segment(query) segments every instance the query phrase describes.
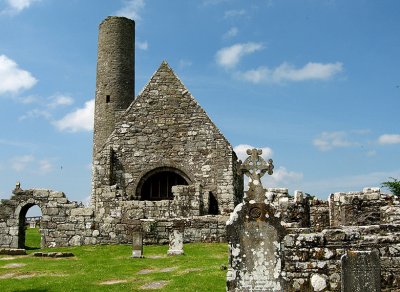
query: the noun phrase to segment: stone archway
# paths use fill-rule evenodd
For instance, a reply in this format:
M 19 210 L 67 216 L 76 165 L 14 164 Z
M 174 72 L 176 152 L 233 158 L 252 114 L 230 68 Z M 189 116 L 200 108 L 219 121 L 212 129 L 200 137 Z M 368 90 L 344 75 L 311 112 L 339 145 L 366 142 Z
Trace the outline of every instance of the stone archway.
M 17 208 L 17 213 L 19 210 L 18 219 L 18 248 L 25 249 L 26 247 L 25 242 L 26 244 L 26 216 L 28 212 L 29 209 L 34 206 L 38 206 L 42 213 L 43 215 L 42 208 L 36 203 L 29 202 L 19 208 Z M 42 231 L 41 233 L 41 237 L 43 237 Z M 43 247 L 42 244 L 41 242 L 41 247 Z
M 66 238 L 59 238 L 59 229 L 62 224 L 66 225 L 69 221 L 69 215 L 71 210 L 78 207 L 77 202 L 69 202 L 64 193 L 42 189 L 23 190 L 19 188 L 14 191 L 10 199 L 0 201 L 0 247 L 13 248 L 23 248 L 25 244 L 25 217 L 27 212 L 32 206 L 37 205 L 40 209 L 42 214 L 41 225 L 41 247 L 48 247 L 62 245 L 70 239 Z M 71 230 L 75 230 L 75 226 L 69 226 Z
M 187 185 L 191 184 L 190 178 L 182 171 L 176 168 L 170 167 L 158 167 L 146 173 L 140 180 L 137 186 L 136 191 L 136 197 L 142 200 L 158 201 L 159 200 L 169 200 L 173 199 L 172 190 L 171 191 L 172 186 L 179 185 Z

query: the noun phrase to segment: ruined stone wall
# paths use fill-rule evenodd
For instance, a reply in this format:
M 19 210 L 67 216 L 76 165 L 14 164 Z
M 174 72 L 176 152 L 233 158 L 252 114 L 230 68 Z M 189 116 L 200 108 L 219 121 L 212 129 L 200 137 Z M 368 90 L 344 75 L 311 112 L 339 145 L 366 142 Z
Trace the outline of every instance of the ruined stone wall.
M 175 220 L 181 220 L 184 226 L 184 234 L 183 239 L 185 243 L 192 242 L 226 242 L 226 222 L 228 218 L 227 216 L 215 215 L 208 215 L 206 216 L 197 216 L 190 218 L 176 218 Z M 167 244 L 169 240 L 169 233 L 173 224 L 174 220 L 163 219 L 145 219 L 141 221 L 144 234 L 144 243 L 149 244 Z
M 272 206 L 278 211 L 284 226 L 288 228 L 295 227 L 307 227 L 314 231 L 320 231 L 324 229 L 342 226 L 356 226 L 382 224 L 396 224 L 400 223 L 400 200 L 395 196 L 381 193 L 379 188 L 365 188 L 359 192 L 337 193 L 331 194 L 327 201 L 315 198 L 311 198 L 300 191 L 295 191 L 293 196 L 289 196 L 287 188 L 267 188 L 265 191 L 265 196 Z
M 109 186 L 114 185 L 120 190 L 122 197 L 126 200 L 141 200 L 139 191 L 141 180 L 146 174 L 158 168 L 170 168 L 179 171 L 192 184 L 199 183 L 216 197 L 220 213 L 227 214 L 233 210 L 236 196 L 241 197 L 242 191 L 236 172 L 236 158 L 231 146 L 209 118 L 205 112 L 164 61 L 144 89 L 128 109 L 121 116 L 115 127 L 115 130 L 94 160 L 92 201 L 97 208 Z
M 286 291 L 341 291 L 341 257 L 348 251 L 365 251 L 378 250 L 379 252 L 381 267 L 381 285 L 383 291 L 396 291 L 400 290 L 400 277 L 397 272 L 400 265 L 400 225 L 370 225 L 372 226 L 345 227 L 330 229 L 326 229 L 321 232 L 310 232 L 310 229 L 299 229 L 287 230 L 291 233 L 286 235 L 282 243 L 284 266 L 282 270 L 282 274 L 286 282 Z
M 122 191 L 117 190 L 113 187 L 109 187 L 107 192 L 104 192 L 97 203 L 97 209 L 95 221 L 95 228 L 98 232 L 97 241 L 105 243 L 131 243 L 131 231 L 133 222 L 139 219 L 158 219 L 162 218 L 167 221 L 173 218 L 190 218 L 202 215 L 207 211 L 203 208 L 208 200 L 208 192 L 204 190 L 200 184 L 186 186 L 174 186 L 173 189 L 174 196 L 173 200 L 149 201 L 127 200 L 121 195 Z
M 310 226 L 312 226 L 315 231 L 322 231 L 322 230 L 330 227 L 329 206 L 328 202 L 326 201 L 321 200 L 317 199 L 314 199 L 309 201 L 310 207 Z
M 393 203 L 395 204 L 390 204 L 386 206 L 381 207 L 381 222 L 384 224 L 389 224 L 391 223 L 396 224 L 400 224 L 400 202 L 398 201 L 396 202 Z
M 295 191 L 293 196 L 289 196 L 287 188 L 268 188 L 264 191 L 266 191 L 265 196 L 272 206 L 277 210 L 282 221 L 282 225 L 286 227 L 310 227 L 310 203 L 308 197 L 304 195 L 302 191 Z
M 25 217 L 29 208 L 36 205 L 42 210 L 42 217 L 40 222 L 41 246 L 46 247 L 77 245 L 78 238 L 80 244 L 84 243 L 83 238 L 88 235 L 86 222 L 93 221 L 93 212 L 81 215 L 75 211 L 80 209 L 77 202 L 71 202 L 65 197 L 64 193 L 47 190 L 38 189 L 32 190 L 24 190 L 18 189 L 15 193 L 9 200 L 1 200 L 0 207 L 0 246 L 5 247 L 20 248 L 24 248 L 25 238 Z
M 351 226 L 380 224 L 381 219 L 381 207 L 388 205 L 389 202 L 385 200 L 385 197 L 381 196 L 379 188 L 364 188 L 363 192 L 335 193 L 330 195 L 329 199 L 331 226 Z
M 380 286 L 382 291 L 400 291 L 400 277 L 397 272 L 400 265 L 400 200 L 393 195 L 381 194 L 378 188 L 365 188 L 362 192 L 336 193 L 331 195 L 328 202 L 307 196 L 298 190 L 291 197 L 286 189 L 271 188 L 263 190 L 261 204 L 252 199 L 253 194 L 236 207 L 227 224 L 227 236 L 230 249 L 230 258 L 227 276 L 227 291 L 239 291 L 243 288 L 250 289 L 278 287 L 284 291 L 343 291 L 344 280 L 342 272 L 348 275 L 349 271 L 357 276 L 360 285 L 376 281 L 375 284 Z M 371 260 L 368 266 L 364 259 L 371 254 L 376 254 L 376 258 Z M 343 258 L 349 258 L 351 263 L 346 269 Z M 363 290 L 353 290 L 354 286 L 347 286 L 348 291 L 365 291 Z M 268 249 L 269 257 L 259 252 Z M 357 255 L 360 259 L 357 265 L 355 265 Z M 275 234 L 284 234 L 281 239 Z M 255 191 L 254 185 L 249 191 Z
M 233 164 L 234 187 L 234 193 L 235 191 L 234 200 L 234 207 L 243 201 L 244 193 L 244 177 L 241 171 L 240 170 L 240 162 L 235 152 L 233 152 L 233 156 L 232 160 Z
M 75 246 L 105 243 L 114 244 L 127 244 L 132 242 L 132 231 L 139 219 L 152 224 L 145 224 L 147 232 L 144 237 L 146 243 L 168 243 L 168 229 L 176 218 L 185 222 L 185 242 L 203 241 L 208 242 L 225 241 L 225 224 L 227 217 L 219 216 L 201 216 L 199 202 L 203 201 L 203 189 L 199 184 L 195 185 L 174 187 L 174 200 L 152 201 L 127 201 L 119 198 L 118 191 L 110 188 L 108 195 L 103 198 L 104 204 L 96 213 L 92 207 L 86 208 L 76 202 L 69 202 L 63 193 L 46 190 L 20 190 L 8 200 L 2 200 L 0 204 L 0 247 L 17 248 L 24 248 L 25 238 L 25 216 L 30 207 L 37 205 L 42 210 L 42 218 L 40 222 L 41 247 Z

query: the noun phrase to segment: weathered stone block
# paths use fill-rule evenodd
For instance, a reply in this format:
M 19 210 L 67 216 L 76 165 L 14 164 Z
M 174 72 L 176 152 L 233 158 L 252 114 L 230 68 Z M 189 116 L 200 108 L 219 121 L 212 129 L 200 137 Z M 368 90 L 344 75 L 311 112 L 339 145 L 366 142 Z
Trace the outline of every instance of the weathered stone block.
M 71 216 L 74 217 L 82 216 L 86 216 L 90 217 L 93 216 L 93 209 L 89 208 L 78 208 L 74 209 L 71 209 Z
M 341 257 L 342 269 L 342 281 L 341 290 L 344 292 L 352 292 L 356 291 L 365 292 L 377 292 L 381 291 L 381 275 L 379 255 L 377 251 L 350 251 Z

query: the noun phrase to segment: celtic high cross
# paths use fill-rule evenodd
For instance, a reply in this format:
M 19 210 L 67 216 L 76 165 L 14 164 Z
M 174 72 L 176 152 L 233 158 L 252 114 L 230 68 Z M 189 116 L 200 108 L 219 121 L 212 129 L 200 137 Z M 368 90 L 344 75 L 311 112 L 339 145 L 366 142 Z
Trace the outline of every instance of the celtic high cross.
M 265 172 L 272 176 L 274 167 L 272 159 L 269 159 L 267 163 L 261 156 L 262 154 L 262 149 L 248 149 L 246 153 L 250 156 L 241 164 L 240 169 L 245 175 L 249 177 L 249 191 L 248 189 L 246 200 L 253 200 L 261 202 L 264 200 L 264 190 L 261 181 L 261 177 L 265 175 Z

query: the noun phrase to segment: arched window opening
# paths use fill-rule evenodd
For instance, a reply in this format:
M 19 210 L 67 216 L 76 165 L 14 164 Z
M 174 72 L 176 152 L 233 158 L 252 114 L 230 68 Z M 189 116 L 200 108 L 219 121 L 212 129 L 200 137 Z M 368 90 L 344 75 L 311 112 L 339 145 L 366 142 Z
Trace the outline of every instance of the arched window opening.
M 41 222 L 42 214 L 41 209 L 36 205 L 32 204 L 28 204 L 22 208 L 19 215 L 19 226 L 18 247 L 21 248 L 28 249 L 26 250 L 40 249 L 41 245 L 40 220 Z
M 218 215 L 219 213 L 218 201 L 217 200 L 215 196 L 212 192 L 209 192 L 209 201 L 208 203 L 209 209 L 208 213 L 211 215 Z
M 142 184 L 138 187 L 139 192 L 137 194 L 140 200 L 149 200 L 153 201 L 164 200 L 172 200 L 173 198 L 172 187 L 178 185 L 188 185 L 189 181 L 184 174 L 177 170 L 170 168 L 161 168 L 152 171 L 142 178 Z

